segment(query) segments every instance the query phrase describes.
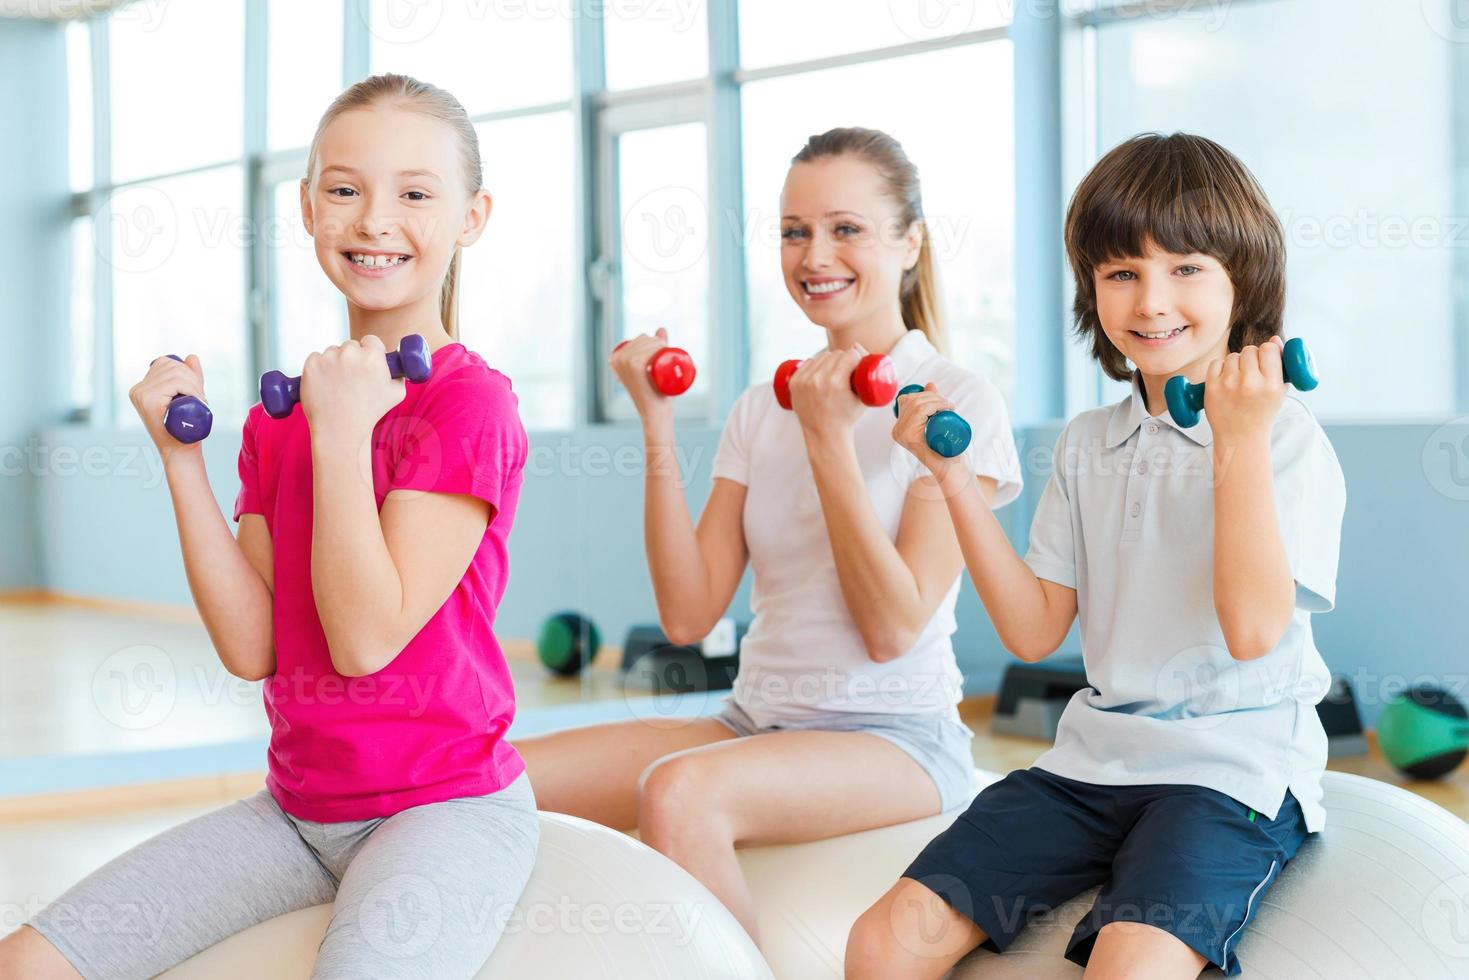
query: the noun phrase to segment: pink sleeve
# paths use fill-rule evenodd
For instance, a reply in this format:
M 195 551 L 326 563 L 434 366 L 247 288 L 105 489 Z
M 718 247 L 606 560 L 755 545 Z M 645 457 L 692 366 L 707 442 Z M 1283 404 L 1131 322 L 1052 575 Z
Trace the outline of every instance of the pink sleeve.
M 241 447 L 237 465 L 240 482 L 240 487 L 234 507 L 233 518 L 237 523 L 244 513 L 264 514 L 259 491 L 259 467 L 256 452 L 256 434 L 259 418 L 259 412 L 252 409 L 247 415 L 243 431 Z
M 520 482 L 528 453 L 527 437 L 518 414 L 518 399 L 505 375 L 491 371 L 483 374 L 466 374 L 447 379 L 425 394 L 411 422 L 406 420 L 392 440 L 396 454 L 389 467 L 387 491 L 401 490 L 472 495 L 487 501 L 498 512 L 504 491 Z

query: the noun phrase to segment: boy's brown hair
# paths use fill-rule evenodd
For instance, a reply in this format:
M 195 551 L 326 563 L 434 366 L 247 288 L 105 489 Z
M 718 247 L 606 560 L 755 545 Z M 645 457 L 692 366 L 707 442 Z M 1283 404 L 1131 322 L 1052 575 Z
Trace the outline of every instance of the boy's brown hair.
M 1241 161 L 1217 143 L 1198 135 L 1145 133 L 1128 139 L 1105 155 L 1081 181 L 1069 205 L 1065 225 L 1065 247 L 1075 280 L 1074 329 L 1078 336 L 1090 342 L 1091 352 L 1109 378 L 1122 381 L 1132 377 L 1126 359 L 1106 336 L 1098 319 L 1094 272 L 1104 262 L 1144 256 L 1151 244 L 1169 253 L 1210 255 L 1222 264 L 1235 290 L 1228 345 L 1232 353 L 1281 333 L 1285 300 L 1285 251 L 1283 230 L 1261 187 Z

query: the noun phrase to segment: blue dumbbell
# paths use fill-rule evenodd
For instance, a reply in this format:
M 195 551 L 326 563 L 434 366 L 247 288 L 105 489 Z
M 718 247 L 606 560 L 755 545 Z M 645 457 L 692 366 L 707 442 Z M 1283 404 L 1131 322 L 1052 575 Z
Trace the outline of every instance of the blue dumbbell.
M 164 428 L 178 441 L 185 444 L 196 443 L 206 438 L 211 433 L 213 417 L 211 410 L 197 397 L 190 395 L 179 395 L 172 399 L 164 417 Z M 173 354 L 167 356 L 182 363 L 185 359 Z
M 1180 427 L 1189 428 L 1197 424 L 1204 407 L 1205 383 L 1189 383 L 1184 376 L 1178 375 L 1169 379 L 1165 386 L 1165 398 L 1171 417 Z M 1310 391 L 1316 388 L 1319 382 L 1313 357 L 1301 338 L 1292 338 L 1285 343 L 1282 353 L 1282 366 L 1285 381 L 1301 391 Z
M 942 457 L 953 458 L 963 453 L 971 441 L 972 433 L 970 425 L 957 413 L 945 410 L 930 416 L 925 427 L 925 441 L 929 448 Z M 924 385 L 910 384 L 900 389 L 893 404 L 895 417 L 899 415 L 899 401 L 904 395 L 924 391 Z
M 422 335 L 412 334 L 401 339 L 398 351 L 386 352 L 386 362 L 392 379 L 406 378 L 411 383 L 419 384 L 429 380 L 432 372 L 431 354 Z M 272 419 L 288 418 L 300 400 L 300 376 L 290 377 L 279 371 L 269 371 L 260 380 L 260 395 L 264 410 Z

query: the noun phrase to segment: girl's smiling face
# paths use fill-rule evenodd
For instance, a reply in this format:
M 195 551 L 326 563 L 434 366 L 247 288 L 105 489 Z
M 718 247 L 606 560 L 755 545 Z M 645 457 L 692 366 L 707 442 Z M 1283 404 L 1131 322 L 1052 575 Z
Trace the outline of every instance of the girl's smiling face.
M 343 113 L 329 124 L 318 142 L 316 171 L 302 184 L 301 199 L 305 227 L 313 235 L 318 262 L 350 304 L 366 310 L 387 310 L 432 302 L 435 311 L 442 283 L 456 245 L 471 245 L 482 232 L 492 206 L 488 192 L 466 193 L 464 169 L 452 129 L 434 117 L 409 109 L 378 105 Z
M 921 245 L 920 226 L 901 227 L 900 209 L 887 192 L 883 176 L 869 162 L 850 154 L 795 164 L 788 173 L 781 199 L 781 262 L 787 290 L 812 322 L 832 330 L 859 324 L 875 316 L 899 315 L 901 275 L 917 262 Z
M 1094 271 L 1097 313 L 1102 329 L 1112 344 L 1146 376 L 1165 378 L 1184 373 L 1197 381 L 1211 362 L 1228 354 L 1228 342 L 1235 292 L 1227 271 L 1217 259 L 1201 253 L 1177 254 L 1162 251 L 1150 243 L 1144 256 L 1104 261 Z

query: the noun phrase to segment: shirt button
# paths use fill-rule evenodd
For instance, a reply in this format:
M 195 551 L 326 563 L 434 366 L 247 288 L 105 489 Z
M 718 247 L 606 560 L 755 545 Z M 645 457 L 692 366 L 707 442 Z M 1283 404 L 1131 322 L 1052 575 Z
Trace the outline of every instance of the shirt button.
M 1131 507 L 1131 515 L 1134 519 L 1140 515 L 1140 503 L 1134 502 Z
M 1158 425 L 1155 423 L 1149 423 L 1147 427 L 1147 432 L 1150 434 L 1156 434 L 1159 429 Z
M 1144 462 L 1139 462 L 1137 470 L 1138 474 L 1142 475 L 1146 474 L 1148 470 L 1148 466 L 1145 460 Z

